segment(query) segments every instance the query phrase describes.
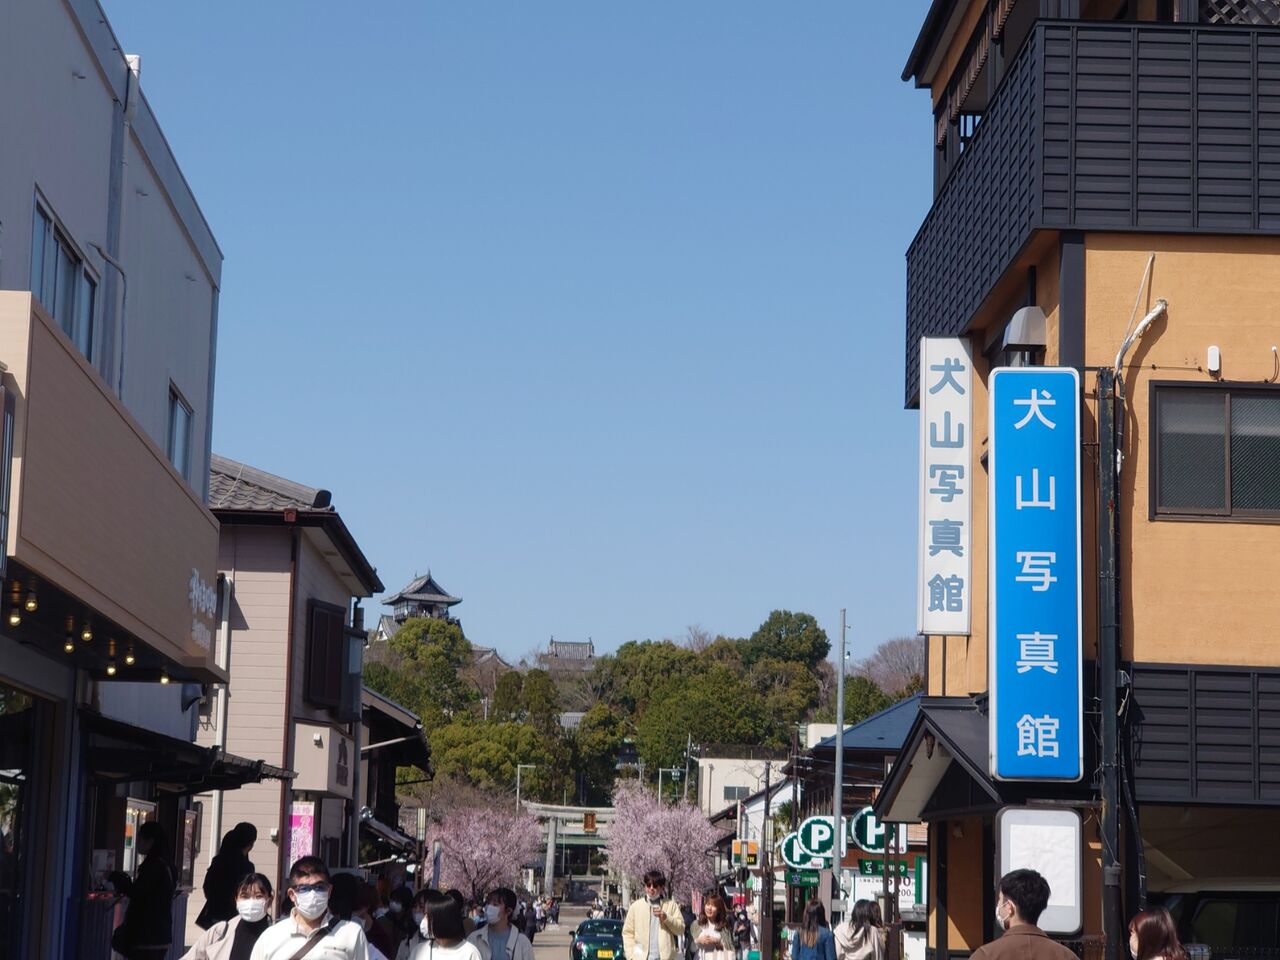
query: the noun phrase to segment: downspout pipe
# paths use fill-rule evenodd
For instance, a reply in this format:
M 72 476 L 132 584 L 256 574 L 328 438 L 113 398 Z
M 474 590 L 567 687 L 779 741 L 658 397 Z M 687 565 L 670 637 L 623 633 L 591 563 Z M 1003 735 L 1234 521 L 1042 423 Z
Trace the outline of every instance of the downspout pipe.
M 1120 860 L 1120 739 L 1119 690 L 1129 682 L 1120 672 L 1122 604 L 1119 570 L 1120 479 L 1123 462 L 1123 427 L 1126 413 L 1123 366 L 1127 353 L 1159 317 L 1167 313 L 1168 302 L 1160 298 L 1152 309 L 1123 340 L 1112 367 L 1099 370 L 1097 383 L 1099 456 L 1098 461 L 1098 599 L 1099 603 L 1098 668 L 1099 728 L 1100 749 L 1099 764 L 1101 800 L 1100 829 L 1103 889 L 1103 928 L 1106 960 L 1123 960 L 1127 939 L 1122 900 L 1122 870 Z

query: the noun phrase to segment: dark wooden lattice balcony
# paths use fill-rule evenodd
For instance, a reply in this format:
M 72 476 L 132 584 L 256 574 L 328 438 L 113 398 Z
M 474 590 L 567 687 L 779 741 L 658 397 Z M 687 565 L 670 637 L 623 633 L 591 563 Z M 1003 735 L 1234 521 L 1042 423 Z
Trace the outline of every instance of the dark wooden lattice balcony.
M 906 401 L 913 405 L 917 390 L 919 337 L 960 334 L 1037 230 L 1124 231 L 1219 234 L 1280 233 L 1280 31 L 1271 26 L 1245 26 L 1276 6 L 1249 0 L 1204 0 L 1203 19 L 1210 20 L 1213 7 L 1230 25 L 1038 21 L 1010 67 L 907 252 Z

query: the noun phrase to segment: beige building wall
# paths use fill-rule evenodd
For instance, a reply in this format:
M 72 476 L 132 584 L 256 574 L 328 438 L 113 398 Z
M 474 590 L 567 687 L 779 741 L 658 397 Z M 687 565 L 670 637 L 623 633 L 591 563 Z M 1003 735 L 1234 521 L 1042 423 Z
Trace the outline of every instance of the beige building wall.
M 286 673 L 290 594 L 291 532 L 278 527 L 222 526 L 218 569 L 233 582 L 230 616 L 230 675 L 232 679 L 227 710 L 229 725 L 226 749 L 233 754 L 285 767 L 283 743 L 286 727 L 284 691 Z M 214 819 L 214 794 L 200 795 L 204 813 L 200 851 L 195 867 L 196 890 L 190 895 L 186 942 L 191 943 L 201 932 L 193 922 L 206 902 L 200 887 L 222 835 L 241 820 L 253 823 L 258 829 L 258 840 L 250 857 L 257 869 L 275 882 L 288 836 L 280 821 L 283 784 L 270 780 L 222 793 L 221 823 Z M 216 706 L 198 728 L 198 742 L 205 746 L 216 743 Z M 280 830 L 277 840 L 271 840 L 271 830 Z

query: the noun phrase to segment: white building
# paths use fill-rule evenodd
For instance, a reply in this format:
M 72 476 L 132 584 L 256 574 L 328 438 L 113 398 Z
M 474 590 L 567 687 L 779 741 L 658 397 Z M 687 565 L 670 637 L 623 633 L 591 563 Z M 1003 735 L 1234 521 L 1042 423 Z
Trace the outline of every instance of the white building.
M 788 760 L 788 752 L 756 747 L 722 747 L 708 746 L 698 760 L 698 803 L 701 810 L 709 816 L 736 802 L 764 789 L 767 769 L 770 781 L 777 783 L 783 780 L 783 770 Z

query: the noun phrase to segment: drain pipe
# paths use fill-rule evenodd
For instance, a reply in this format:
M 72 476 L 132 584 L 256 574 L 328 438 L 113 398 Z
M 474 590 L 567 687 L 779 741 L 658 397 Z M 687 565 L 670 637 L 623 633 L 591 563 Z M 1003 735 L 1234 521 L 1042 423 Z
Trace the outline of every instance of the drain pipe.
M 218 651 L 217 664 L 224 674 L 229 671 L 229 653 L 230 631 L 229 620 L 232 590 L 232 579 L 224 574 L 218 576 L 219 602 L 221 613 L 218 632 Z M 229 698 L 229 692 L 227 683 L 218 683 L 215 695 L 215 708 L 216 713 L 215 740 L 217 747 L 225 754 L 229 727 L 227 714 Z M 209 851 L 211 857 L 217 853 L 222 831 L 224 791 L 218 789 L 213 795 Z
M 1123 427 L 1125 416 L 1123 365 L 1126 354 L 1157 318 L 1165 314 L 1169 305 L 1162 298 L 1122 342 L 1113 367 L 1099 370 L 1097 383 L 1099 456 L 1098 461 L 1099 625 L 1098 654 L 1100 725 L 1101 814 L 1100 823 L 1103 884 L 1103 928 L 1106 960 L 1121 960 L 1127 940 L 1123 915 L 1120 855 L 1120 791 L 1118 691 L 1129 679 L 1120 675 L 1121 606 L 1118 558 L 1119 532 L 1119 484 L 1123 461 Z

